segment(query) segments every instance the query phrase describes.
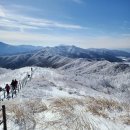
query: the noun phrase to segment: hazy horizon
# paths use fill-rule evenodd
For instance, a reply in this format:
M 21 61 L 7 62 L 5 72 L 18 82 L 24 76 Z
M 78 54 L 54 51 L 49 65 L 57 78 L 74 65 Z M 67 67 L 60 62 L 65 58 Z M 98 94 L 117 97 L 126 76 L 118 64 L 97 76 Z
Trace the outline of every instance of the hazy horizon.
M 30 44 L 21 44 L 23 43 L 19 44 L 13 44 L 1 41 L 0 42 L 1 43 L 2 43 L 14 46 L 23 46 L 23 45 L 27 46 L 25 45 L 30 46 L 34 46 L 39 47 L 37 46 L 42 47 L 51 47 L 64 46 L 73 46 L 84 49 L 104 49 L 115 50 L 119 50 L 126 51 L 130 52 L 130 48 L 106 48 L 102 47 L 100 48 L 96 47 L 88 48 L 78 46 L 71 44 L 59 44 L 51 46 L 47 45 L 44 46 L 44 45 Z
M 52 0 L 23 0 L 19 1 L 15 0 L 10 1 L 10 0 L 0 1 L 0 41 L 10 44 L 15 45 L 24 45 L 47 46 L 57 46 L 61 44 L 68 45 L 74 45 L 83 48 L 106 48 L 110 49 L 123 48 L 130 48 L 130 18 L 129 11 L 130 1 L 128 0 L 122 1 L 124 0 L 97 0 L 55 0 L 55 2 Z

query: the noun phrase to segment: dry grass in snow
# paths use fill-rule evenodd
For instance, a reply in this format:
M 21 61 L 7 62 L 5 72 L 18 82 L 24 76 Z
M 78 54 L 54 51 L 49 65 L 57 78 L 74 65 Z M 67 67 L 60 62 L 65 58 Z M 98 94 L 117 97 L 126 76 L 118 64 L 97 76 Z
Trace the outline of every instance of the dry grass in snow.
M 72 98 L 65 98 L 49 99 L 44 102 L 40 99 L 31 99 L 20 102 L 11 103 L 11 102 L 6 105 L 7 109 L 7 111 L 8 125 L 10 121 L 12 123 L 10 128 L 8 129 L 10 130 L 14 129 L 13 126 L 18 127 L 18 130 L 107 130 L 105 129 L 100 129 L 100 124 L 106 122 L 109 124 L 105 126 L 109 129 L 113 128 L 108 122 L 114 123 L 111 125 L 114 125 L 115 130 L 119 130 L 115 128 L 116 127 L 115 123 L 124 125 L 129 126 L 130 124 L 130 118 L 129 113 L 130 107 L 129 105 L 120 103 L 116 101 L 104 99 L 98 99 L 91 97 L 87 97 L 85 98 L 80 99 Z

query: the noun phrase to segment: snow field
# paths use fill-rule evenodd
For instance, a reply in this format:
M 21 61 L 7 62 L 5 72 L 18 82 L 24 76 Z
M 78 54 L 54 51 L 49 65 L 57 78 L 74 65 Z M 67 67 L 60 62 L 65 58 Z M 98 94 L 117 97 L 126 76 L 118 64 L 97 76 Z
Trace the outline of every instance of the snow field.
M 102 75 L 96 75 L 92 74 L 92 75 L 85 74 L 76 76 L 74 71 L 69 72 L 62 70 L 61 71 L 47 68 L 33 67 L 34 71 L 33 73 L 32 80 L 27 82 L 26 87 L 25 85 L 15 99 L 11 100 L 6 100 L 0 103 L 6 105 L 7 111 L 7 118 L 8 130 L 130 130 L 130 107 L 129 103 L 126 99 L 127 99 L 126 92 L 121 95 L 121 91 L 118 91 L 115 95 L 115 90 L 111 88 L 110 90 L 111 94 L 105 92 L 98 83 L 96 86 L 97 79 L 101 79 Z M 0 80 L 1 84 L 9 82 L 14 78 L 21 80 L 27 75 L 25 74 L 30 73 L 31 66 L 19 69 L 10 71 L 11 72 L 5 73 L 0 75 Z M 125 81 L 129 78 L 129 74 L 125 75 L 125 73 L 123 79 L 120 79 L 121 75 L 113 76 L 118 82 L 117 77 L 121 80 L 119 83 L 124 80 L 128 85 L 130 81 Z M 93 77 L 94 81 L 93 82 L 89 76 Z M 119 100 L 121 96 L 122 100 Z M 0 126 L 0 129 L 2 129 L 2 126 Z M 120 85 L 118 89 L 120 90 Z M 88 84 L 91 83 L 91 86 Z M 87 84 L 86 79 L 88 82 Z

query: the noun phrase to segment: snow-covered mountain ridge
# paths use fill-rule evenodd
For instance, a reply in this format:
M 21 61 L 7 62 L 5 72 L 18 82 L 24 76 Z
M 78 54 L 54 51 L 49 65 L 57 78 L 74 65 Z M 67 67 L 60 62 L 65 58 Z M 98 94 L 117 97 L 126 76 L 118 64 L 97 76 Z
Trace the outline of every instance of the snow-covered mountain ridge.
M 42 49 L 42 50 L 35 53 L 31 53 L 23 54 L 8 56 L 1 56 L 0 59 L 0 67 L 14 69 L 23 67 L 28 66 L 33 66 L 31 65 L 42 67 L 47 67 L 58 68 L 68 64 L 77 60 L 77 59 L 84 62 L 85 61 L 104 61 L 106 60 L 112 62 L 129 62 L 130 57 L 130 53 L 125 52 L 121 51 L 102 49 L 84 49 L 73 46 L 58 46 L 56 47 L 46 47 Z
M 25 53 L 34 53 L 41 49 L 43 48 L 39 46 L 24 45 L 16 45 L 18 46 L 14 45 L 10 45 L 2 42 L 0 42 L 0 56 L 11 55 Z
M 18 94 L 16 98 L 12 100 L 1 102 L 1 104 L 5 104 L 7 108 L 8 122 L 8 130 L 23 130 L 27 129 L 36 130 L 69 130 L 67 129 L 76 130 L 123 130 L 130 130 L 130 124 L 129 120 L 130 108 L 130 86 L 130 66 L 117 63 L 113 63 L 106 61 L 92 61 L 94 62 L 86 61 L 82 61 L 82 59 L 78 59 L 65 66 L 61 67 L 57 69 L 36 67 L 33 67 L 34 71 L 33 75 L 32 80 L 27 82 L 27 83 Z M 27 67 L 23 68 L 9 71 L 3 70 L 4 73 L 0 75 L 0 82 L 3 88 L 6 83 L 10 83 L 12 79 L 18 78 L 18 82 L 23 79 L 25 75 L 31 71 L 31 67 Z

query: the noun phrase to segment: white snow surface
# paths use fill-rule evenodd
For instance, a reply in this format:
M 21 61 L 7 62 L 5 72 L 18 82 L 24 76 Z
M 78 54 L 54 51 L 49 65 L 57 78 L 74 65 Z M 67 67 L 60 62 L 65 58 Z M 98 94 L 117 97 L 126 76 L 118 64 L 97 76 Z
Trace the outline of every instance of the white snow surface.
M 0 68 L 0 74 L 3 74 L 8 72 L 11 71 L 10 69 Z
M 38 67 L 33 67 L 33 72 L 32 79 L 28 80 L 27 84 L 23 87 L 14 99 L 7 100 L 1 101 L 1 105 L 5 104 L 7 108 L 7 120 L 8 130 L 130 130 L 130 106 L 129 108 L 130 95 L 129 90 L 130 92 L 130 73 L 127 73 L 127 71 L 122 71 L 118 72 L 113 69 L 116 64 L 105 61 L 99 62 L 82 62 L 82 64 L 77 60 L 78 64 L 76 63 L 70 64 L 70 66 L 66 66 L 59 69 L 44 68 Z M 4 88 L 5 84 L 8 83 L 10 84 L 12 79 L 17 79 L 20 83 L 27 74 L 31 74 L 31 67 L 26 67 L 18 69 L 9 71 L 0 75 L 0 86 Z M 107 103 L 113 104 L 110 107 Z M 0 130 L 2 130 L 2 125 L 0 125 Z M 122 104 L 125 105 L 127 106 L 122 106 Z M 108 106 L 106 108 L 106 103 Z

